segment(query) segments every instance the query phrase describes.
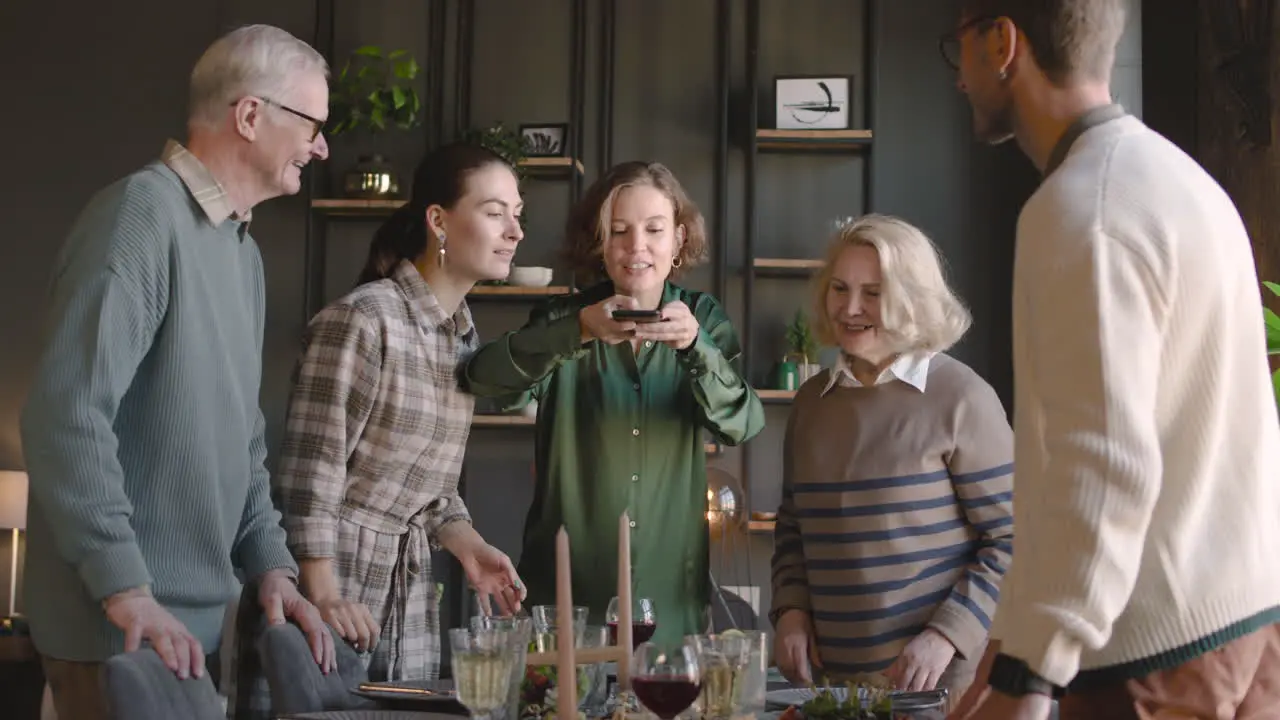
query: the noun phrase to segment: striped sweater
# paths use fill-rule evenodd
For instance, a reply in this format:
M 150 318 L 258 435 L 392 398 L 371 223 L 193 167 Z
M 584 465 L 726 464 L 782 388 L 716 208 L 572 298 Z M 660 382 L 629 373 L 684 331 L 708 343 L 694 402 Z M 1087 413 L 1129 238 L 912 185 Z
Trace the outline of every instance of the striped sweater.
M 831 370 L 812 378 L 799 390 L 787 429 L 782 501 L 778 514 L 772 570 L 773 621 L 790 608 L 811 613 L 824 672 L 834 679 L 887 670 L 911 639 L 930 626 L 952 641 L 960 661 L 976 662 L 985 644 L 1003 576 L 1010 564 L 1012 537 L 1012 434 L 1003 407 L 991 387 L 966 365 L 941 353 L 930 361 L 923 390 L 897 379 L 866 388 L 849 381 L 829 384 Z

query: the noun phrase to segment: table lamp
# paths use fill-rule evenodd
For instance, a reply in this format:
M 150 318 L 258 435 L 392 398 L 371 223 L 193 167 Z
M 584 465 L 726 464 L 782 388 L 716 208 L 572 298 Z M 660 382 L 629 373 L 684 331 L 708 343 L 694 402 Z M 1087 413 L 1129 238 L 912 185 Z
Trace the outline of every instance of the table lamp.
M 26 526 L 28 498 L 28 474 L 21 471 L 0 471 L 0 529 L 9 529 L 12 533 L 12 542 L 10 568 L 8 617 L 14 617 L 16 609 L 16 598 L 19 534 Z

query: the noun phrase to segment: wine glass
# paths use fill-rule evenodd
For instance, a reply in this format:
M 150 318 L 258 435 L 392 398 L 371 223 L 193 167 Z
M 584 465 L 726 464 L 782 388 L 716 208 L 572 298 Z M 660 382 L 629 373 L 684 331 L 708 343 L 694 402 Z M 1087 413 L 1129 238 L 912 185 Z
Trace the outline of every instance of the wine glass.
M 645 642 L 640 644 L 634 653 L 631 674 L 631 684 L 634 693 L 643 706 L 663 720 L 671 720 L 691 706 L 701 691 L 701 671 L 697 650 L 687 644 L 660 644 Z
M 512 631 L 493 628 L 479 628 L 475 629 L 457 628 L 449 631 L 452 654 L 452 668 L 457 698 L 476 718 L 488 718 L 493 713 L 506 705 L 512 680 L 512 665 L 516 661 L 511 646 Z
M 633 651 L 638 648 L 640 644 L 651 639 L 656 630 L 657 620 L 654 604 L 649 598 L 632 598 L 632 645 Z M 616 596 L 611 599 L 606 612 L 606 623 L 610 631 L 610 642 L 615 646 L 618 642 L 618 625 L 620 613 L 619 598 Z

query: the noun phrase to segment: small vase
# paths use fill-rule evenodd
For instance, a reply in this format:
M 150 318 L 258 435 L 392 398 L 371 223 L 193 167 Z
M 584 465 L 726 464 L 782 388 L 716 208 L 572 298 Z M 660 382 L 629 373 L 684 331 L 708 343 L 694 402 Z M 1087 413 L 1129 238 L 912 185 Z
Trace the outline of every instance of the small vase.
M 786 391 L 796 391 L 801 383 L 798 376 L 798 368 L 796 363 L 790 360 L 782 360 L 776 367 L 775 371 L 776 375 L 775 379 L 776 389 Z
M 344 175 L 344 192 L 347 197 L 365 199 L 388 199 L 397 197 L 399 193 L 399 177 L 394 168 L 382 154 L 359 157 L 356 166 Z

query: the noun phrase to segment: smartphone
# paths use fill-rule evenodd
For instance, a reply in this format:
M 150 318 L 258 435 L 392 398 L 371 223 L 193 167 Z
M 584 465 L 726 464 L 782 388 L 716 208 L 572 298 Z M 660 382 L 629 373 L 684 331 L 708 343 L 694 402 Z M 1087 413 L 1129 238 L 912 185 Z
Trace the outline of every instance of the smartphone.
M 663 321 L 661 310 L 637 310 L 617 309 L 612 312 L 612 318 L 617 321 L 630 321 L 638 323 L 654 323 Z

